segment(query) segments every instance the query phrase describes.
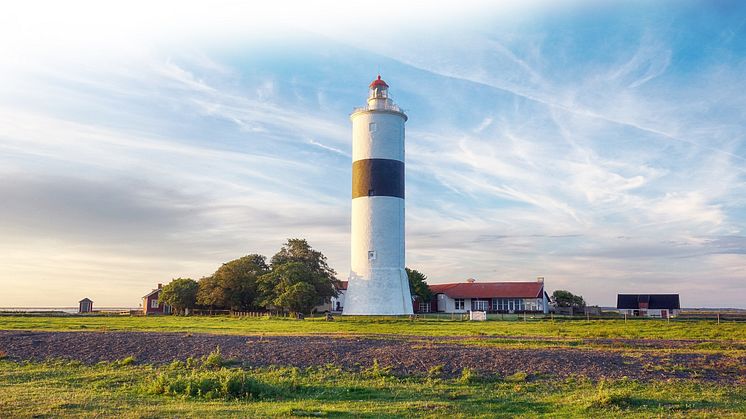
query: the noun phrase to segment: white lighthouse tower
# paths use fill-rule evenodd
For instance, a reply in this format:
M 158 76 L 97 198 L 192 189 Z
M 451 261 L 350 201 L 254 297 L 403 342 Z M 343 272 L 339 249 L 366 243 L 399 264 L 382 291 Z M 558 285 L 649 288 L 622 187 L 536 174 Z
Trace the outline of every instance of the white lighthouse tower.
M 353 131 L 352 209 L 351 226 L 351 269 L 343 313 L 347 315 L 400 315 L 413 313 L 408 279 L 405 270 L 404 188 L 405 182 L 404 155 L 404 125 L 408 118 L 388 96 L 388 85 L 379 77 L 370 84 L 369 96 L 365 107 L 355 109 L 351 116 Z

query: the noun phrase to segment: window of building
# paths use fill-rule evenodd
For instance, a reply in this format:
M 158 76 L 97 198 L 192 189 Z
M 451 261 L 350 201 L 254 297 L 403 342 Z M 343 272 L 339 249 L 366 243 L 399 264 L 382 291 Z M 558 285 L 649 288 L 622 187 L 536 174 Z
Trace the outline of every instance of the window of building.
M 472 299 L 472 310 L 475 311 L 487 311 L 488 309 L 488 300 L 482 299 Z
M 368 259 L 371 261 L 376 259 L 376 251 L 368 251 Z
M 430 311 L 430 303 L 421 302 L 419 305 L 419 312 L 425 313 L 429 313 Z
M 465 300 L 463 299 L 455 299 L 455 310 L 464 310 L 465 304 Z
M 152 299 L 151 302 L 151 308 L 158 308 L 159 304 L 159 303 L 158 299 Z
M 372 132 L 376 132 L 377 130 L 377 124 L 375 122 L 371 122 L 370 124 L 369 122 L 369 131 Z
M 509 306 L 508 299 L 504 298 L 493 298 L 492 301 L 492 306 L 494 311 L 507 311 L 509 310 Z

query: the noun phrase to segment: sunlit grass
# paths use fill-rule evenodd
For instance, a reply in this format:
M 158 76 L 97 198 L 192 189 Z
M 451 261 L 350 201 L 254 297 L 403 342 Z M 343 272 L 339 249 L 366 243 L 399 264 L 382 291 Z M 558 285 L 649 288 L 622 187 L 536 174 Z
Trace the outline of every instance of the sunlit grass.
M 98 317 L 74 316 L 68 317 L 0 316 L 0 330 L 19 330 L 94 331 L 100 330 L 115 331 L 146 331 L 230 334 L 299 335 L 316 334 L 343 334 L 368 335 L 372 334 L 430 336 L 504 336 L 543 337 L 569 339 L 597 338 L 656 339 L 696 339 L 734 341 L 746 341 L 746 323 L 717 323 L 710 321 L 678 321 L 648 320 L 626 321 L 613 319 L 607 320 L 500 320 L 484 322 L 452 321 L 448 319 L 421 319 L 413 321 L 403 318 L 336 317 L 335 321 L 329 322 L 321 318 L 308 318 L 302 321 L 276 318 L 240 318 L 225 316 L 184 317 L 172 316 L 154 317 L 104 316 Z
M 581 417 L 743 417 L 746 413 L 746 395 L 742 381 L 725 384 L 693 379 L 638 381 L 633 378 L 595 381 L 579 376 L 542 378 L 519 371 L 507 377 L 483 376 L 469 369 L 447 378 L 436 364 L 423 376 L 395 376 L 375 362 L 371 368 L 346 372 L 332 365 L 308 369 L 284 368 L 243 369 L 241 365 L 229 362 L 216 353 L 203 359 L 157 366 L 140 364 L 133 358 L 93 365 L 71 362 L 20 363 L 0 357 L 0 417 L 62 416 L 151 417 L 288 417 L 328 416 L 337 417 L 525 417 L 548 416 Z M 375 339 L 411 335 L 415 345 L 429 346 L 453 336 L 465 337 L 459 344 L 535 348 L 571 347 L 592 350 L 628 350 L 630 356 L 638 356 L 645 348 L 627 348 L 615 342 L 582 340 L 589 338 L 671 339 L 701 339 L 707 341 L 687 344 L 686 352 L 704 351 L 724 354 L 735 363 L 742 362 L 746 328 L 745 324 L 696 321 L 551 320 L 464 322 L 446 319 L 360 318 L 337 317 L 335 321 L 220 317 L 62 317 L 0 316 L 0 330 L 106 331 L 142 331 L 262 335 L 307 335 L 311 334 L 364 335 Z M 497 342 L 488 337 L 505 337 Z M 657 352 L 677 349 L 649 349 Z M 436 337 L 418 341 L 417 337 Z
M 452 379 L 394 376 L 382 369 L 357 372 L 344 372 L 332 366 L 307 369 L 287 368 L 242 369 L 237 367 L 225 368 L 178 365 L 174 366 L 127 365 L 121 362 L 87 366 L 72 362 L 18 363 L 0 360 L 0 417 L 61 416 L 95 416 L 140 417 L 172 416 L 189 417 L 239 416 L 246 417 L 291 416 L 378 417 L 396 416 L 441 417 L 511 417 L 560 416 L 591 417 L 644 416 L 686 417 L 697 416 L 738 417 L 746 414 L 746 393 L 742 387 L 690 381 L 642 382 L 629 379 L 593 381 L 578 377 L 548 380 L 527 380 L 525 375 L 480 377 L 467 373 Z M 149 391 L 153 382 L 164 374 L 177 377 L 181 374 L 198 380 L 220 375 L 238 374 L 250 378 L 251 383 L 264 391 L 260 397 L 202 396 L 198 394 L 173 394 Z

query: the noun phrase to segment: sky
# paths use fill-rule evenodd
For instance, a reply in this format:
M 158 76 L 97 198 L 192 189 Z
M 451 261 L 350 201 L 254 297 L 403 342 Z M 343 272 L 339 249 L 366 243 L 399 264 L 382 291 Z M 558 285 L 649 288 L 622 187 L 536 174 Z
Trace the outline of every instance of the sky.
M 254 252 L 271 257 L 288 238 L 300 237 L 325 254 L 341 280 L 347 277 L 350 262 L 351 110 L 365 103 L 368 84 L 380 73 L 409 119 L 406 126 L 406 265 L 427 274 L 429 283 L 476 281 L 531 281 L 543 275 L 548 292 L 562 288 L 583 296 L 590 305 L 614 306 L 617 293 L 679 293 L 684 307 L 746 307 L 746 3 L 739 1 L 627 1 L 295 2 L 282 0 L 270 2 L 15 2 L 0 13 L 0 307 L 74 306 L 86 296 L 99 307 L 136 307 L 149 290 L 176 277 L 207 277 L 225 262 Z

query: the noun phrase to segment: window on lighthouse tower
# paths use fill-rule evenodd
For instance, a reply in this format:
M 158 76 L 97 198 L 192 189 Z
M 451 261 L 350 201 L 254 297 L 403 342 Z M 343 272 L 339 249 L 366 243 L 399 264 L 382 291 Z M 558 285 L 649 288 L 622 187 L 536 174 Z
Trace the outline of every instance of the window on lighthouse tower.
M 372 88 L 370 93 L 370 97 L 373 98 L 387 98 L 387 87 L 377 86 L 376 87 Z

